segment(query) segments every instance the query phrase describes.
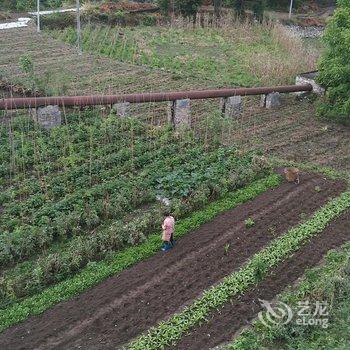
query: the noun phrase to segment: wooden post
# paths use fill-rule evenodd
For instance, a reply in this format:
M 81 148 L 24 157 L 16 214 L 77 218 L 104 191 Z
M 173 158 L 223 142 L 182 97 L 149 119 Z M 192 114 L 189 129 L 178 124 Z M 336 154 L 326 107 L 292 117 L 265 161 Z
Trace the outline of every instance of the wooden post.
M 78 54 L 81 55 L 82 55 L 81 40 L 81 27 L 80 10 L 80 0 L 76 0 L 76 4 L 77 22 L 77 46 Z
M 37 31 L 39 34 L 40 30 L 40 0 L 37 0 Z

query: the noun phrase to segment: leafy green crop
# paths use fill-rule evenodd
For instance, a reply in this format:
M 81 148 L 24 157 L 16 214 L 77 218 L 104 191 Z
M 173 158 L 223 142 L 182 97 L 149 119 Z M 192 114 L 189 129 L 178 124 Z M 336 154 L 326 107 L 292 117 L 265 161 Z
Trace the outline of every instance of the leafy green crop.
M 0 196 L 2 211 L 0 218 L 0 265 L 4 266 L 10 263 L 25 259 L 44 248 L 49 247 L 55 240 L 85 234 L 97 228 L 105 220 L 122 218 L 126 213 L 154 201 L 157 193 L 174 199 L 188 197 L 201 188 L 207 188 L 210 196 L 215 198 L 222 189 L 231 190 L 237 187 L 230 179 L 231 173 L 235 172 L 240 176 L 245 175 L 244 185 L 256 177 L 259 169 L 252 169 L 252 154 L 244 157 L 237 156 L 234 148 L 205 149 L 204 145 L 194 139 L 177 140 L 170 131 L 163 130 L 154 135 L 150 129 L 138 122 L 129 120 L 121 121 L 113 117 L 102 120 L 99 116 L 94 116 L 87 122 L 64 126 L 48 134 L 29 123 L 14 125 L 11 137 L 5 137 L 8 131 L 5 127 L 1 127 L 0 154 L 4 160 L 4 173 L 1 178 L 4 188 Z M 250 172 L 246 175 L 242 174 L 244 166 Z
M 131 118 L 119 119 L 112 116 L 102 118 L 94 112 L 86 112 L 81 115 L 67 115 L 68 123 L 48 132 L 39 128 L 31 120 L 18 118 L 14 119 L 10 129 L 5 126 L 0 126 L 0 156 L 3 161 L 4 171 L 1 178 L 3 189 L 0 195 L 0 265 L 3 269 L 0 281 L 0 309 L 7 307 L 21 299 L 39 293 L 48 286 L 62 281 L 81 270 L 89 263 L 102 260 L 114 252 L 141 242 L 161 224 L 162 207 L 156 200 L 157 194 L 171 199 L 173 213 L 179 219 L 234 190 L 268 174 L 270 170 L 268 164 L 263 164 L 253 152 L 241 154 L 233 147 L 220 147 L 196 138 L 189 132 L 179 137 L 168 128 L 156 128 Z
M 251 218 L 249 218 L 245 220 L 245 226 L 248 228 L 253 227 L 255 224 L 254 220 Z
M 48 288 L 41 293 L 17 303 L 5 309 L 1 310 L 0 319 L 0 331 L 12 325 L 24 320 L 31 315 L 35 315 L 40 313 L 60 302 L 70 298 L 97 284 L 108 277 L 117 273 L 137 262 L 150 256 L 159 250 L 159 232 L 149 236 L 145 242 L 136 246 L 130 247 L 121 252 L 117 252 L 113 257 L 107 261 L 103 261 L 96 263 L 91 263 L 83 270 L 73 277 L 53 286 Z M 276 187 L 280 184 L 281 180 L 279 176 L 274 174 L 264 179 L 259 180 L 244 188 L 228 194 L 223 198 L 206 206 L 205 208 L 194 213 L 189 217 L 178 221 L 176 227 L 176 236 L 180 237 L 193 230 L 210 221 L 221 212 L 232 208 L 255 197 L 270 188 Z

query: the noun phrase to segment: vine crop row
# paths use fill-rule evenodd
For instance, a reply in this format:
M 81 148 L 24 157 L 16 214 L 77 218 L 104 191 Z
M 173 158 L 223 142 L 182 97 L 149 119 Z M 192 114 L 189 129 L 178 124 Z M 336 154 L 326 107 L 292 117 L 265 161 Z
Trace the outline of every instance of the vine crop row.
M 144 242 L 115 253 L 106 260 L 98 262 L 90 263 L 82 270 L 66 280 L 49 287 L 37 294 L 22 300 L 17 299 L 11 300 L 12 304 L 1 310 L 0 319 L 0 332 L 6 328 L 25 319 L 31 315 L 38 314 L 58 303 L 68 299 L 99 283 L 105 279 L 152 255 L 159 250 L 159 233 L 155 233 L 148 236 Z M 227 194 L 220 200 L 210 203 L 202 209 L 196 211 L 188 217 L 177 221 L 177 237 L 180 237 L 208 222 L 215 218 L 219 213 L 233 208 L 245 202 L 254 198 L 268 189 L 279 186 L 281 180 L 279 176 L 275 174 L 254 182 L 246 187 Z M 106 231 L 106 235 L 102 242 L 100 240 L 100 236 L 95 237 L 96 242 L 100 242 L 107 247 L 120 233 L 112 226 Z M 74 262 L 84 251 L 84 245 L 74 244 L 75 256 L 67 256 L 68 262 L 75 257 Z M 41 266 L 38 265 L 32 276 L 37 276 L 41 273 L 50 272 L 50 267 L 47 271 Z M 30 276 L 22 277 L 23 281 L 31 281 Z M 0 290 L 4 289 L 2 284 Z M 187 211 L 189 208 L 182 208 Z

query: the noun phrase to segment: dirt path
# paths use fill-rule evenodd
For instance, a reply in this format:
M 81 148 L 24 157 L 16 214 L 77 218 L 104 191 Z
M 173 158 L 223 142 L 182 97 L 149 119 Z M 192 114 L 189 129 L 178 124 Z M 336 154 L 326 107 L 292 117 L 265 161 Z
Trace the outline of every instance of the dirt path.
M 173 250 L 165 254 L 160 252 L 154 256 L 107 280 L 72 300 L 59 304 L 42 315 L 31 318 L 24 323 L 13 327 L 0 334 L 1 349 L 113 349 L 125 343 L 158 322 L 174 313 L 199 295 L 203 290 L 216 283 L 225 276 L 241 266 L 250 256 L 258 251 L 270 241 L 298 223 L 303 215 L 311 214 L 331 197 L 337 195 L 345 189 L 345 184 L 324 179 L 317 175 L 305 175 L 300 186 L 285 183 L 277 189 L 268 191 L 252 201 L 219 215 L 216 219 L 181 239 Z M 243 222 L 249 216 L 256 222 L 254 227 L 247 230 Z M 229 254 L 224 255 L 225 244 L 230 244 Z M 323 189 L 319 192 L 314 190 L 316 185 Z
M 316 266 L 329 250 L 340 246 L 350 240 L 350 211 L 348 211 L 332 223 L 325 231 L 313 238 L 301 249 L 290 258 L 275 268 L 270 276 L 258 284 L 256 288 L 250 290 L 237 300 L 233 300 L 218 312 L 213 313 L 209 318 L 209 322 L 195 329 L 190 335 L 183 337 L 177 346 L 171 348 L 191 350 L 192 349 L 210 349 L 222 343 L 232 340 L 233 335 L 243 327 L 250 323 L 261 309 L 259 299 L 270 300 L 303 275 L 305 269 Z

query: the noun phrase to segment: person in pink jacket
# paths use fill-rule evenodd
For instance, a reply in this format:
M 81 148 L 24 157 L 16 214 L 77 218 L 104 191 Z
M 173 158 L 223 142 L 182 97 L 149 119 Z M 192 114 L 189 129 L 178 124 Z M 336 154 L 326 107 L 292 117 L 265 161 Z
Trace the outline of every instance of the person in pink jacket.
M 166 251 L 170 249 L 174 246 L 174 237 L 173 239 L 174 232 L 175 220 L 173 216 L 168 212 L 165 213 L 165 218 L 162 225 L 163 232 L 162 233 L 162 240 L 163 242 L 162 251 Z

